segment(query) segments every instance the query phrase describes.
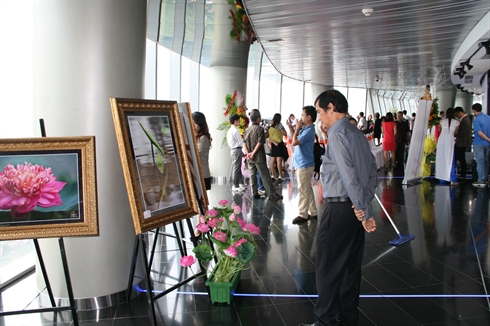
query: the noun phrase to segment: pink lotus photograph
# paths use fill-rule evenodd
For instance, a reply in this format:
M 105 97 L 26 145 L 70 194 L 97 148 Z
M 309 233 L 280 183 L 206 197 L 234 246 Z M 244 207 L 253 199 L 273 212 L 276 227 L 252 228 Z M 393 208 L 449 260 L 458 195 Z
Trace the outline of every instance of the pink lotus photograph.
M 35 224 L 41 222 L 79 220 L 79 207 L 78 162 L 76 154 L 72 153 L 51 155 L 14 155 L 0 156 L 0 225 L 14 225 L 18 223 L 24 224 L 28 223 Z

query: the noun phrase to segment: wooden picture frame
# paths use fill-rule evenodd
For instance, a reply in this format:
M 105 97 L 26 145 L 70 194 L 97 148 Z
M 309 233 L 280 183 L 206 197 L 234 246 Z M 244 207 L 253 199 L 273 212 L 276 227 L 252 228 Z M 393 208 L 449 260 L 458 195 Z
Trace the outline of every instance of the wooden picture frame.
M 196 138 L 190 105 L 188 102 L 183 102 L 178 104 L 181 119 L 184 131 L 186 147 L 188 159 L 196 163 L 191 165 L 194 185 L 197 190 L 197 195 L 204 211 L 203 214 L 206 212 L 209 205 L 209 201 L 205 184 L 203 170 L 196 140 Z
M 183 130 L 176 101 L 164 101 L 110 98 L 116 134 L 136 235 L 198 214 L 198 207 L 185 146 Z
M 82 137 L 54 137 L 11 139 L 0 139 L 0 240 L 10 240 L 78 236 L 95 236 L 99 234 L 98 221 L 95 149 L 95 136 L 84 136 Z

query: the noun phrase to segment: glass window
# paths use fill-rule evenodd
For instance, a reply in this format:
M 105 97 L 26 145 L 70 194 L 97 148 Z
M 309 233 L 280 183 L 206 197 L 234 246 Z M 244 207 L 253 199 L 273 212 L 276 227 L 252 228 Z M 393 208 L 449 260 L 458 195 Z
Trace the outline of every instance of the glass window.
M 168 49 L 172 48 L 173 37 L 174 31 L 174 27 L 175 1 L 171 0 L 163 0 L 161 3 L 160 31 L 159 34 L 159 43 Z
M 190 59 L 187 58 L 183 56 L 181 58 L 181 89 L 180 102 L 190 102 L 191 81 L 190 64 Z
M 260 107 L 258 104 L 260 79 L 261 65 L 263 53 L 262 48 L 258 42 L 250 46 L 247 71 L 247 87 L 245 97 L 246 105 L 249 110 Z
M 15 240 L 11 241 L 0 241 L 0 284 L 2 284 L 35 265 L 36 259 L 36 255 L 33 242 L 32 240 Z
M 262 61 L 262 65 L 260 77 L 260 82 L 259 107 L 258 107 L 261 112 L 262 118 L 272 118 L 275 113 L 280 112 L 279 104 L 280 100 L 279 95 L 277 84 L 277 79 L 278 75 L 279 75 L 266 56 L 263 56 Z
M 366 89 L 360 88 L 349 88 L 348 91 L 349 96 L 348 99 L 349 107 L 349 111 L 352 115 L 357 116 L 360 112 L 364 112 L 366 117 L 367 117 L 366 106 Z
M 156 54 L 157 56 L 157 44 L 147 38 L 146 43 L 146 49 L 145 72 L 145 99 L 156 99 L 156 79 L 157 81 L 156 75 L 157 59 Z
M 200 66 L 199 81 L 199 107 L 191 107 L 192 111 L 199 109 L 199 111 L 209 110 L 209 104 L 213 101 L 211 100 L 213 87 L 209 81 L 211 78 L 210 68 L 204 66 Z
M 157 50 L 157 69 L 156 73 L 157 79 L 156 81 L 157 97 L 158 100 L 166 100 L 170 99 L 170 82 L 171 78 L 170 73 L 170 52 L 172 52 L 163 46 L 158 45 Z
M 381 116 L 383 115 L 379 107 L 378 96 L 377 91 L 371 89 L 369 93 L 370 97 L 370 104 L 371 102 L 373 112 L 376 113 L 376 112 L 380 113 L 380 117 Z
M 348 98 L 348 88 L 346 87 L 335 87 L 335 91 L 336 90 L 343 94 L 346 98 L 347 100 Z
M 298 81 L 284 76 L 282 83 L 282 90 L 281 111 L 283 122 L 292 112 L 296 116 L 301 110 L 303 106 L 303 82 Z

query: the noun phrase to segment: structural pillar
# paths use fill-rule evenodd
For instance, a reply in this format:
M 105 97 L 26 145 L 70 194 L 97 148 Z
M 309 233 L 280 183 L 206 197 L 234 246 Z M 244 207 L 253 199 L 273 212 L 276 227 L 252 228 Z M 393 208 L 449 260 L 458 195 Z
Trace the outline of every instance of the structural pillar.
M 233 27 L 232 22 L 228 17 L 230 16 L 229 10 L 235 8 L 228 4 L 226 0 L 217 0 L 214 5 L 215 11 L 214 32 L 210 68 L 211 82 L 213 86 L 211 100 L 209 104 L 209 110 L 206 111 L 208 125 L 213 139 L 209 163 L 212 177 L 228 177 L 231 164 L 231 159 L 229 149 L 226 144 L 223 148 L 221 145 L 225 132 L 217 130 L 218 125 L 229 118 L 223 115 L 225 111 L 222 109 L 226 107 L 225 98 L 226 94 L 233 94 L 236 89 L 244 95 L 246 91 L 248 58 L 250 45 L 250 41 L 238 41 L 230 37 L 230 31 Z M 205 102 L 202 106 L 208 106 Z
M 97 172 L 99 237 L 77 237 L 65 238 L 65 246 L 75 299 L 103 297 L 124 291 L 127 286 L 135 236 L 114 128 L 109 98 L 113 97 L 134 98 L 143 98 L 144 78 L 147 0 L 120 1 L 64 0 L 52 1 L 34 0 L 33 28 L 34 32 L 33 119 L 45 119 L 47 136 L 78 136 L 95 135 Z M 55 297 L 68 298 L 57 239 L 43 239 L 40 243 Z M 40 289 L 44 287 L 41 273 L 37 272 L 37 282 Z
M 449 90 L 437 90 L 436 95 L 439 99 L 438 103 L 439 105 L 439 111 L 444 111 L 444 112 L 449 108 L 454 108 L 455 106 L 456 92 L 456 88 Z

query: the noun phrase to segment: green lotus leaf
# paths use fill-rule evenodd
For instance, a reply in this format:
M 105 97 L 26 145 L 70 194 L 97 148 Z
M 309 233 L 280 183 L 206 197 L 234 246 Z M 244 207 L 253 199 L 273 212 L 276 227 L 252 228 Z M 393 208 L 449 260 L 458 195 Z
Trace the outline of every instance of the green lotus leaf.
M 212 257 L 213 259 L 213 254 L 211 249 L 207 244 L 203 244 L 194 248 L 193 251 L 195 254 L 196 258 L 205 262 L 211 261 Z
M 248 242 L 241 244 L 237 249 L 238 254 L 238 258 L 242 264 L 245 264 L 250 262 L 256 256 L 257 252 L 257 250 L 254 244 L 250 242 Z

